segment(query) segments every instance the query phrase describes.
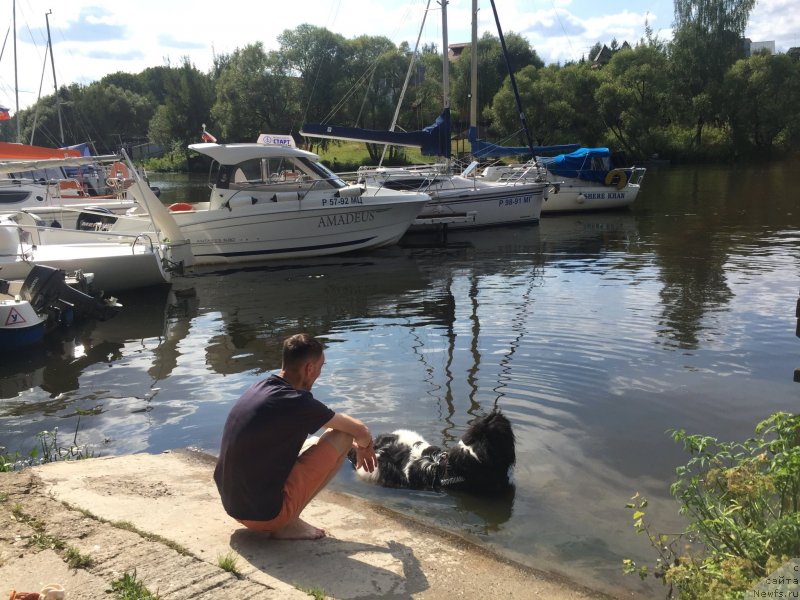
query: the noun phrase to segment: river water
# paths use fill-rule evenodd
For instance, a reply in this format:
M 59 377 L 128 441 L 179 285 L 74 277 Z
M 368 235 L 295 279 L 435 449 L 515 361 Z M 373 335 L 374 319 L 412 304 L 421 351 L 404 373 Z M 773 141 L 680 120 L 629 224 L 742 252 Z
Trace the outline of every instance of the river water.
M 675 167 L 649 170 L 636 206 L 628 212 L 544 217 L 539 225 L 453 233 L 444 244 L 429 236 L 407 236 L 400 246 L 358 255 L 206 272 L 176 279 L 171 290 L 122 297 L 126 309 L 107 323 L 88 323 L 37 352 L 3 359 L 0 368 L 0 445 L 25 452 L 36 444 L 36 433 L 58 427 L 61 444 L 76 440 L 97 456 L 192 447 L 216 453 L 226 413 L 242 391 L 280 365 L 280 340 L 302 330 L 325 339 L 327 363 L 313 392 L 334 409 L 362 418 L 375 432 L 411 427 L 437 445 L 452 445 L 472 418 L 498 406 L 512 419 L 518 442 L 515 493 L 485 501 L 461 495 L 385 490 L 358 482 L 346 467 L 332 484 L 335 489 L 364 497 L 465 535 L 514 559 L 621 596 L 651 597 L 660 590 L 620 574 L 623 557 L 651 563 L 656 555 L 634 531 L 626 502 L 637 491 L 649 498 L 648 518 L 658 531 L 675 532 L 683 526 L 668 490 L 676 467 L 687 459 L 666 432 L 674 427 L 736 441 L 752 435 L 755 424 L 776 410 L 797 411 L 799 385 L 792 380 L 800 359 L 795 310 L 800 284 L 800 196 L 795 185 L 799 161 L 761 167 Z M 167 203 L 208 194 L 202 182 L 164 176 L 152 178 Z

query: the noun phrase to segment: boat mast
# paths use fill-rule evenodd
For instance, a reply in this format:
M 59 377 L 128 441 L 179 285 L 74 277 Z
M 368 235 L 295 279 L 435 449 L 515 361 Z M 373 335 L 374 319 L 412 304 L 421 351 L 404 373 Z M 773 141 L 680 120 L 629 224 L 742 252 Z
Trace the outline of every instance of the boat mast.
M 16 16 L 16 0 L 14 0 L 12 18 L 13 16 L 14 42 L 14 71 L 15 87 L 16 109 L 15 115 L 17 132 L 17 142 L 21 144 L 21 130 L 19 114 L 19 92 L 18 79 L 17 56 Z
M 495 19 L 504 57 L 509 75 L 517 106 L 518 111 L 521 123 L 524 129 L 528 146 L 532 156 L 535 156 L 534 148 L 532 138 L 528 127 L 526 118 L 522 108 L 521 101 L 516 82 L 510 63 L 507 49 L 494 0 L 490 0 Z
M 51 39 L 49 21 L 49 15 L 53 13 L 51 9 L 45 14 L 46 19 L 48 42 L 48 46 L 50 53 L 51 65 L 52 69 L 55 92 L 56 103 L 58 116 L 60 135 L 61 145 L 63 146 L 65 142 L 64 137 L 60 101 L 57 82 L 56 79 L 56 72 L 54 64 L 54 57 Z
M 442 13 L 443 57 L 443 108 L 447 110 L 450 106 L 449 71 L 449 48 L 448 41 L 447 18 L 447 12 L 446 8 L 447 4 L 447 0 L 443 0 L 440 2 L 442 9 Z
M 478 60 L 477 41 L 478 0 L 472 0 L 472 22 L 471 45 L 471 76 L 470 99 L 470 128 L 475 130 L 477 139 L 477 108 L 478 104 L 477 93 Z
M 431 0 L 428 0 L 417 39 L 403 86 L 400 95 L 393 118 L 389 131 L 394 131 L 398 120 L 401 107 L 409 83 L 413 68 L 416 62 L 420 42 L 428 12 L 430 8 L 430 4 Z M 382 165 L 387 150 L 389 145 L 385 143 L 383 150 L 378 166 Z

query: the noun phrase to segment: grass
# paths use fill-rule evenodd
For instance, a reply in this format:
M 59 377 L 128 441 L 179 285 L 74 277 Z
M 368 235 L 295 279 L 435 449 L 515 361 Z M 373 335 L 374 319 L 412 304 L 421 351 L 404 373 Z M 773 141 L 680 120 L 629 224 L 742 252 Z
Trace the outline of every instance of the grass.
M 85 568 L 88 568 L 94 565 L 94 558 L 89 555 L 82 554 L 77 548 L 71 546 L 66 548 L 64 555 L 64 559 L 71 569 Z
M 298 586 L 296 586 L 299 590 L 306 593 L 316 600 L 325 600 L 325 594 L 323 589 L 318 587 L 313 587 L 309 588 Z
M 237 561 L 237 557 L 231 552 L 226 553 L 228 554 L 218 556 L 217 563 L 220 568 L 232 574 L 237 577 L 241 577 L 241 573 L 238 568 Z
M 108 522 L 114 527 L 135 533 L 147 540 L 160 543 L 174 550 L 180 554 L 186 556 L 193 556 L 190 550 L 179 544 L 162 536 L 144 531 L 138 528 L 132 523 L 125 521 L 107 521 L 97 518 L 102 521 Z
M 111 583 L 111 590 L 118 600 L 159 600 L 159 596 L 149 591 L 142 582 L 137 580 L 136 571 L 131 574 L 127 572 L 120 578 Z
M 358 142 L 338 142 L 332 141 L 324 151 L 315 146 L 313 151 L 319 154 L 322 161 L 335 172 L 342 172 L 355 171 L 361 165 L 373 165 L 378 162 L 370 158 L 364 143 Z M 417 164 L 431 162 L 428 158 L 423 157 L 418 149 L 403 148 L 405 164 Z
M 48 549 L 61 550 L 67 547 L 63 539 L 50 535 L 42 531 L 35 533 L 28 538 L 27 543 L 28 546 L 34 546 L 44 550 Z

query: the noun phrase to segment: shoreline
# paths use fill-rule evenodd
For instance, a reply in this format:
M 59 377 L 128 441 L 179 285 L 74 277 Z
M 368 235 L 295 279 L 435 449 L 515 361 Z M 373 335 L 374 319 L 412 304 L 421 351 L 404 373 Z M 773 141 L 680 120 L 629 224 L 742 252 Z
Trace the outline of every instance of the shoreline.
M 37 591 L 49 582 L 64 585 L 69 600 L 104 597 L 114 580 L 129 572 L 160 598 L 215 598 L 224 593 L 251 598 L 308 598 L 311 592 L 333 598 L 421 598 L 536 597 L 557 600 L 613 598 L 555 574 L 526 567 L 444 529 L 437 528 L 387 508 L 341 492 L 325 490 L 305 509 L 308 520 L 328 530 L 329 537 L 316 541 L 278 541 L 243 529 L 223 512 L 212 478 L 213 456 L 181 449 L 155 455 L 137 454 L 52 463 L 0 476 L 0 511 L 10 525 L 0 537 L 0 592 Z M 89 561 L 85 567 L 71 569 L 63 559 L 67 549 Z M 220 557 L 234 556 L 238 576 L 220 568 Z

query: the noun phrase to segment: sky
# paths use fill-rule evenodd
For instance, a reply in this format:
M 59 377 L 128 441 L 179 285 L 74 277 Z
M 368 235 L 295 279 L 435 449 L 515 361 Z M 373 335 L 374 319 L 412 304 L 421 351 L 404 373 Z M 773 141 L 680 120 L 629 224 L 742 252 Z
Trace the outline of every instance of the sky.
M 116 71 L 138 73 L 148 67 L 181 64 L 185 56 L 201 71 L 209 71 L 216 55 L 233 53 L 236 49 L 260 41 L 267 50 L 278 48 L 278 35 L 305 23 L 326 28 L 349 39 L 365 34 L 385 36 L 396 44 L 406 41 L 413 48 L 420 31 L 427 0 L 299 0 L 284 1 L 226 0 L 222 2 L 161 0 L 114 3 L 85 0 L 54 1 L 32 0 L 1 0 L 4 45 L 0 57 L 0 103 L 15 112 L 18 101 L 20 110 L 55 91 L 51 56 L 47 51 L 47 18 L 53 46 L 52 58 L 57 85 L 88 84 Z M 546 64 L 578 60 L 597 42 L 608 44 L 614 39 L 634 44 L 643 37 L 646 21 L 662 41 L 672 39 L 673 0 L 495 0 L 503 33 L 523 34 Z M 758 0 L 745 34 L 753 41 L 775 41 L 778 53 L 800 45 L 800 0 Z M 448 42 L 469 42 L 471 0 L 450 0 L 447 6 Z M 432 0 L 421 40 L 442 47 L 441 10 L 437 0 Z M 478 33 L 498 34 L 489 0 L 479 0 Z M 11 25 L 15 6 L 17 71 L 15 86 L 13 29 Z

